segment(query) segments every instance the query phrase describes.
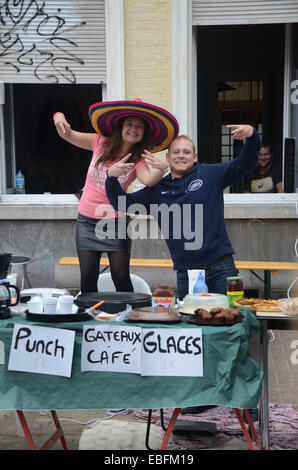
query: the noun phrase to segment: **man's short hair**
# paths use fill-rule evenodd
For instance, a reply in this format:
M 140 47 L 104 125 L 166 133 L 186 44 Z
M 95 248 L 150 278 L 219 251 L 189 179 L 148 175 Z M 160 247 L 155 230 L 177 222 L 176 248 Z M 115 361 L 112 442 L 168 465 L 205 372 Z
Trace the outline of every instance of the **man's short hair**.
M 168 147 L 168 151 L 170 152 L 170 149 L 173 143 L 177 140 L 185 139 L 189 141 L 192 144 L 194 153 L 195 153 L 195 146 L 191 138 L 186 135 L 180 135 L 178 136 L 174 139 L 172 141 Z
M 267 148 L 265 147 L 269 148 L 269 153 L 270 151 L 271 156 L 273 156 L 272 149 L 270 144 L 265 142 L 263 143 L 262 141 L 260 148 Z

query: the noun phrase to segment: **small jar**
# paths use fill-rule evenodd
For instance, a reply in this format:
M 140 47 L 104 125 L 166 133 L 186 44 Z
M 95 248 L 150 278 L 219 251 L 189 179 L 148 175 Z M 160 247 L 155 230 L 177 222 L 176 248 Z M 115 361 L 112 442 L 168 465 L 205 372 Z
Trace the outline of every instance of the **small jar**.
M 243 283 L 242 278 L 237 276 L 238 277 L 227 277 L 227 295 L 229 303 L 229 308 L 234 308 L 234 302 L 238 300 L 243 298 L 244 294 Z
M 173 290 L 169 285 L 165 284 L 161 284 L 156 287 L 152 294 L 152 310 L 155 312 L 164 312 L 171 311 L 174 309 L 175 303 L 175 294 Z

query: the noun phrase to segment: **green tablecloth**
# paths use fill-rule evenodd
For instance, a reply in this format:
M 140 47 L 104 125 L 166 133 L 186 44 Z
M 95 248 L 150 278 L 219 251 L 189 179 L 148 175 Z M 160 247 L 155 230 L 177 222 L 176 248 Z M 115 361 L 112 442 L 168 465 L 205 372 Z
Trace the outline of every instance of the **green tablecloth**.
M 171 408 L 211 404 L 231 406 L 239 408 L 255 408 L 258 402 L 263 373 L 259 366 L 250 355 L 248 347 L 249 338 L 255 335 L 260 329 L 260 323 L 251 312 L 245 311 L 243 322 L 230 326 L 202 326 L 204 371 L 204 377 L 189 377 L 143 376 L 127 373 L 101 372 L 81 372 L 82 323 L 69 323 L 49 324 L 28 322 L 24 316 L 0 321 L 0 349 L 5 345 L 5 363 L 0 363 L 0 409 L 21 409 L 25 410 L 56 409 L 97 409 L 120 408 Z M 8 371 L 7 369 L 13 328 L 16 323 L 27 323 L 50 327 L 70 329 L 75 331 L 75 346 L 71 378 L 42 374 Z M 149 327 L 196 328 L 197 326 L 183 321 L 174 325 L 150 324 L 135 324 L 143 328 Z M 87 325 L 100 323 L 90 320 Z

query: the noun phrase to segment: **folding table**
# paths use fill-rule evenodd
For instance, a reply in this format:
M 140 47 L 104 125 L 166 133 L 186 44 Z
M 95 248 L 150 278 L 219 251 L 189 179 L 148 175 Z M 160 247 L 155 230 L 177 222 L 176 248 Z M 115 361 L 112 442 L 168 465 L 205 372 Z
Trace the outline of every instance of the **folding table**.
M 61 443 L 64 450 L 68 450 L 66 440 L 63 433 L 63 430 L 60 424 L 57 414 L 55 410 L 49 410 L 54 423 L 56 430 L 50 437 L 42 446 L 41 450 L 48 450 L 52 448 L 56 441 L 60 440 Z M 36 445 L 35 447 L 34 441 L 25 417 L 23 410 L 16 410 L 17 415 L 24 433 L 28 446 L 29 450 L 37 450 Z
M 21 420 L 24 410 L 107 409 L 123 408 L 128 409 L 137 408 L 148 409 L 175 408 L 204 405 L 219 405 L 242 409 L 256 408 L 258 404 L 263 373 L 258 365 L 249 354 L 248 339 L 260 331 L 260 323 L 250 311 L 243 311 L 243 322 L 228 326 L 202 326 L 204 370 L 203 377 L 167 376 L 142 376 L 138 374 L 111 372 L 81 372 L 81 354 L 83 322 L 67 323 L 43 323 L 31 322 L 20 316 L 0 321 L 0 352 L 3 345 L 5 352 L 4 364 L 0 362 L 0 409 L 17 410 Z M 12 371 L 7 368 L 14 325 L 25 324 L 27 326 L 34 325 L 75 330 L 75 343 L 71 378 L 52 375 Z M 183 321 L 176 324 L 137 324 L 142 328 L 179 328 L 186 334 L 192 335 L 198 326 Z M 110 323 L 99 323 L 91 319 L 88 323 L 89 327 L 101 325 L 106 328 Z M 55 438 L 60 438 L 63 446 L 63 438 L 58 426 L 55 433 Z M 130 327 L 132 323 L 117 322 L 117 326 Z M 54 423 L 56 417 L 53 412 Z
M 298 271 L 298 262 L 259 261 L 235 261 L 236 269 L 243 270 L 248 270 L 254 274 L 258 278 L 263 282 L 264 286 L 264 295 L 265 299 L 271 298 L 271 274 L 276 274 L 280 271 Z M 255 272 L 257 270 L 264 270 L 264 279 L 260 278 Z
M 238 270 L 248 270 L 264 284 L 264 298 L 271 298 L 271 274 L 276 274 L 280 271 L 298 271 L 298 262 L 266 261 L 242 261 L 236 260 L 235 264 Z M 130 266 L 133 267 L 156 268 L 173 268 L 173 261 L 170 259 L 152 259 L 130 258 Z M 64 257 L 60 259 L 59 264 L 65 266 L 79 266 L 79 262 L 77 257 Z M 103 268 L 101 272 L 104 272 L 109 266 L 109 262 L 108 258 L 101 258 L 100 264 Z M 254 271 L 264 271 L 264 277 L 262 278 Z
M 240 410 L 238 408 L 234 408 L 236 415 L 242 429 L 243 434 L 250 450 L 262 450 L 265 448 L 261 443 L 255 428 L 249 412 L 247 409 L 243 409 L 243 412 L 246 418 L 248 425 L 248 430 L 247 428 Z M 160 410 L 161 416 L 161 424 L 162 428 L 165 432 L 165 434 L 161 445 L 160 450 L 165 450 L 172 433 L 174 429 L 175 424 L 178 418 L 182 408 L 175 408 L 173 412 L 169 423 L 167 428 L 165 427 L 163 419 L 163 409 Z M 148 414 L 147 425 L 147 429 L 145 442 L 147 450 L 157 450 L 155 449 L 151 449 L 149 444 L 150 436 L 150 428 L 151 422 L 152 410 L 149 410 Z M 255 447 L 251 435 L 253 438 L 257 447 Z

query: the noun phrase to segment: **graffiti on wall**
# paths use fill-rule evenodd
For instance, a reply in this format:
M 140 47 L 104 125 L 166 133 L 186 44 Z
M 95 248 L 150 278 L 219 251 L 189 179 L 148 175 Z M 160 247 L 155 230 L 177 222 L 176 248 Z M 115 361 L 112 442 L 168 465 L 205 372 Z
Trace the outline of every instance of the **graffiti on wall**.
M 62 80 L 71 83 L 76 83 L 76 76 L 72 69 L 75 64 L 83 65 L 84 61 L 76 55 L 77 44 L 74 39 L 79 28 L 83 28 L 86 23 L 78 18 L 63 17 L 62 9 L 58 7 L 56 12 L 47 12 L 46 0 L 0 0 L 0 62 L 7 68 L 11 67 L 16 74 L 29 72 L 42 82 L 51 83 L 58 83 Z

